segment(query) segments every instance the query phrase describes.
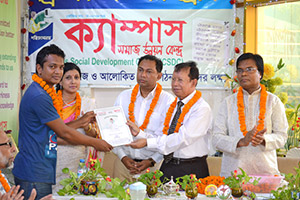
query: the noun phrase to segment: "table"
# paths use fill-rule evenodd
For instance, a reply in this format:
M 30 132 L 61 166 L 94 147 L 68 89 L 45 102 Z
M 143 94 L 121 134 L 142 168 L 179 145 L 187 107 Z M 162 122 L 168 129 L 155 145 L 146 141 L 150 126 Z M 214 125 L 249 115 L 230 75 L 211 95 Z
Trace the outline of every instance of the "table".
M 53 199 L 58 200 L 69 200 L 72 198 L 74 198 L 76 200 L 119 200 L 116 198 L 107 198 L 104 194 L 100 194 L 96 197 L 97 196 L 86 196 L 82 195 L 70 196 L 61 196 L 55 195 L 54 194 Z M 180 192 L 180 196 L 173 197 L 167 196 L 161 196 L 158 198 L 149 198 L 152 200 L 162 200 L 160 199 L 167 200 L 187 200 L 187 198 L 184 193 L 185 192 Z M 206 197 L 205 195 L 199 194 L 198 195 L 196 199 L 197 200 L 220 200 L 219 198 L 213 197 Z M 271 198 L 271 194 L 257 194 L 257 199 L 260 200 L 266 200 L 270 198 Z M 235 199 L 233 198 L 231 198 L 231 200 Z

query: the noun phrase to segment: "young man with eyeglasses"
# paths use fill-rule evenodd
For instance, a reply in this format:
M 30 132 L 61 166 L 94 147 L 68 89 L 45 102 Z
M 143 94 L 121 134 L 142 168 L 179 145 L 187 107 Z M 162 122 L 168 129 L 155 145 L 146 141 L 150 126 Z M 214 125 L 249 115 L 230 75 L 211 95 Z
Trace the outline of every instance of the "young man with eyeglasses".
M 264 71 L 264 63 L 262 58 L 259 54 L 244 53 L 237 59 L 236 66 L 237 77 L 241 87 L 238 92 L 224 99 L 220 107 L 219 113 L 216 117 L 214 126 L 212 142 L 215 148 L 223 152 L 221 171 L 220 175 L 226 177 L 230 176 L 232 171 L 242 168 L 247 174 L 266 175 L 278 175 L 279 173 L 277 162 L 276 150 L 284 145 L 286 141 L 288 125 L 285 113 L 285 109 L 283 104 L 278 97 L 271 93 L 267 92 L 264 86 L 260 84 Z

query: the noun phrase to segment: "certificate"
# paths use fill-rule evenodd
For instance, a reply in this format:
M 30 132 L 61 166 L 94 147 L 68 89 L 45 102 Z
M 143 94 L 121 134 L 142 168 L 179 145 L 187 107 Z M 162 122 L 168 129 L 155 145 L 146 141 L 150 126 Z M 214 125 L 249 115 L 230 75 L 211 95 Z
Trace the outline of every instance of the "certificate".
M 121 106 L 114 106 L 116 107 L 112 107 L 102 108 L 94 110 L 95 114 L 96 114 L 96 118 L 100 131 L 102 138 L 103 139 L 107 142 L 113 146 L 118 146 L 131 143 L 133 140 L 129 127 L 126 125 L 126 121 L 127 121 L 123 110 Z

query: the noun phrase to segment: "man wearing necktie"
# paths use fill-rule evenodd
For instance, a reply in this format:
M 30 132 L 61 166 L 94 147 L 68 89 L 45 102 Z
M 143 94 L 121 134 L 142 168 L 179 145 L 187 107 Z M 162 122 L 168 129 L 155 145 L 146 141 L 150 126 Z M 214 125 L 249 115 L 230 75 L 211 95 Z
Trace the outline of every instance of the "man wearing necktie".
M 209 175 L 206 159 L 209 152 L 208 145 L 208 135 L 210 131 L 212 122 L 212 113 L 209 105 L 201 96 L 201 92 L 195 90 L 198 81 L 199 73 L 196 63 L 191 61 L 176 65 L 172 77 L 172 91 L 177 97 L 170 107 L 167 107 L 164 113 L 165 118 L 164 125 L 157 130 L 165 134 L 155 137 L 152 136 L 146 132 L 141 130 L 131 122 L 127 123 L 131 129 L 133 135 L 140 139 L 136 140 L 128 145 L 134 148 L 141 148 L 146 146 L 150 149 L 156 150 L 165 155 L 164 157 L 164 161 L 160 169 L 164 174 L 165 177 L 169 178 L 172 176 L 175 178 L 180 177 L 184 175 L 195 174 L 197 178 L 202 178 Z

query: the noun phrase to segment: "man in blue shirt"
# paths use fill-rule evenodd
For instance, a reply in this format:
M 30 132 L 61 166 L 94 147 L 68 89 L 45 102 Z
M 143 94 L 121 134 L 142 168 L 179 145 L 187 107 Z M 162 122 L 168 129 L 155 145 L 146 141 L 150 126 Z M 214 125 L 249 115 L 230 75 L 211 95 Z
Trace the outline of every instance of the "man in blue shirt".
M 52 184 L 55 184 L 56 158 L 57 141 L 56 134 L 63 139 L 72 144 L 79 144 L 88 146 L 92 146 L 99 151 L 108 151 L 112 150 L 112 146 L 105 141 L 84 135 L 78 132 L 70 126 L 65 125 L 53 104 L 57 105 L 55 97 L 51 92 L 51 88 L 61 80 L 63 73 L 65 53 L 55 45 L 51 45 L 43 48 L 38 52 L 36 60 L 36 72 L 33 76 L 34 81 L 29 87 L 25 93 L 21 101 L 19 115 L 19 152 L 15 160 L 15 166 L 13 170 L 16 185 L 20 185 L 20 189 L 24 189 L 25 200 L 29 197 L 32 189 L 35 188 L 37 192 L 37 200 L 52 193 Z M 89 112 L 83 117 L 73 122 L 87 125 L 95 116 L 93 112 Z

